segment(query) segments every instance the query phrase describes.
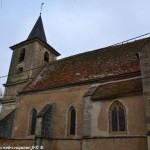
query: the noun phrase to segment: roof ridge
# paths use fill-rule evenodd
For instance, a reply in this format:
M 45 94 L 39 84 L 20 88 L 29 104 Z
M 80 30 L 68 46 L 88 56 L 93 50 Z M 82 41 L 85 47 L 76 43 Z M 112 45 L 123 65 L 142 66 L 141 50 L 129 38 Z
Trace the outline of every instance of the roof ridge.
M 141 41 L 146 39 L 150 40 L 150 38 L 149 37 L 141 39 L 126 43 L 124 43 L 120 45 L 115 45 L 115 44 L 105 47 L 101 48 L 88 51 L 76 54 L 65 57 L 57 60 L 53 62 L 50 62 L 49 65 L 44 66 L 46 67 L 53 64 L 58 63 L 64 60 L 66 60 L 80 56 L 81 56 L 95 52 L 103 50 L 108 50 L 109 48 L 116 47 L 124 46 L 135 42 Z M 143 46 L 144 44 L 145 46 L 145 43 L 149 42 L 147 41 L 138 49 L 140 50 Z

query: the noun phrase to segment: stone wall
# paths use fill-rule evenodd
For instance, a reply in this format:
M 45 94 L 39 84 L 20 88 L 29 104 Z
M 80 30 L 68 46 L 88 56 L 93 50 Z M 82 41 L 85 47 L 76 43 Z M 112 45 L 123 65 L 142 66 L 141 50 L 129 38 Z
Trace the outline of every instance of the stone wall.
M 0 137 L 7 138 L 11 138 L 12 134 L 14 120 L 15 114 L 15 110 L 13 111 L 0 121 Z
M 146 137 L 127 137 L 119 138 L 115 137 L 109 138 L 105 137 L 107 138 L 100 138 L 86 139 L 80 140 L 82 139 L 74 140 L 50 140 L 52 141 L 42 139 L 42 145 L 44 145 L 44 150 L 147 150 L 147 141 Z
M 143 96 L 141 95 L 134 95 L 136 96 L 131 96 L 116 98 L 106 100 L 102 100 L 92 101 L 88 95 L 88 97 L 84 97 L 84 107 L 85 105 L 84 114 L 84 136 L 88 136 L 92 137 L 99 136 L 108 136 L 116 134 L 116 135 L 120 134 L 119 135 L 125 134 L 126 135 L 145 135 L 146 133 L 145 119 L 144 104 Z M 126 132 L 122 133 L 121 132 L 115 133 L 117 132 L 114 133 L 110 131 L 109 111 L 109 109 L 110 107 L 113 102 L 117 100 L 119 101 L 124 105 L 126 112 Z
M 146 137 L 141 138 L 139 137 L 131 137 L 133 138 L 127 137 L 122 137 L 124 138 L 118 137 L 119 138 L 115 137 L 111 137 L 113 138 L 103 138 L 91 139 L 83 140 L 82 146 L 82 150 L 145 150 L 149 149 L 147 147 L 147 141 Z
M 114 137 L 109 138 L 105 137 L 107 138 L 98 138 L 88 139 L 64 140 L 52 140 L 42 139 L 42 145 L 44 149 L 42 150 L 148 150 L 147 145 L 147 141 L 146 137 L 118 137 L 120 138 Z M 27 146 L 31 147 L 34 146 L 34 140 L 32 139 L 14 139 L 8 140 L 4 139 L 0 139 L 0 147 L 5 146 L 5 147 L 10 146 L 14 147 L 17 146 L 22 146 L 20 147 L 26 146 L 27 148 Z
M 23 139 L 2 139 L 1 137 L 0 142 L 0 147 L 4 147 L 13 146 L 11 147 L 19 146 L 23 147 L 24 146 L 31 146 L 29 147 L 34 146 L 34 140 L 32 139 L 25 139 L 27 140 Z
M 141 67 L 141 71 L 143 86 L 143 92 L 145 104 L 145 117 L 147 129 L 147 132 L 150 132 L 150 45 L 148 42 L 139 53 L 140 63 Z
M 28 137 L 30 111 L 34 108 L 36 109 L 38 113 L 48 104 L 53 103 L 55 103 L 56 109 L 55 107 L 55 112 L 54 123 L 53 132 L 54 138 L 67 138 L 68 136 L 67 134 L 68 128 L 67 124 L 68 120 L 68 113 L 69 109 L 73 106 L 75 108 L 77 117 L 76 123 L 77 130 L 76 128 L 76 133 L 75 138 L 80 137 L 82 136 L 83 130 L 83 96 L 88 89 L 90 85 L 86 85 L 84 86 L 79 86 L 67 88 L 62 88 L 54 90 L 43 91 L 34 93 L 30 93 L 26 95 L 22 95 L 18 101 L 18 106 L 14 130 L 13 129 L 14 134 L 14 138 L 24 138 Z

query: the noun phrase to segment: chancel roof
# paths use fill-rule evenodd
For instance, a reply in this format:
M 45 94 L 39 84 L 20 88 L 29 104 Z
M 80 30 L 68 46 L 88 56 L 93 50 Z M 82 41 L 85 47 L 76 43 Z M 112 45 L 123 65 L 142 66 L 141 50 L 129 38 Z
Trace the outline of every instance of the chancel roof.
M 143 39 L 128 43 L 120 45 L 112 46 L 92 51 L 80 54 L 59 60 L 56 61 L 50 64 L 43 69 L 34 80 L 25 87 L 24 92 L 30 91 L 41 90 L 59 87 L 65 86 L 93 81 L 100 79 L 116 77 L 117 76 L 126 75 L 137 72 L 140 72 L 140 62 L 138 57 L 137 54 L 148 40 L 148 38 L 144 38 L 146 39 Z
M 107 83 L 105 83 L 96 88 L 96 89 L 92 95 L 91 98 L 93 100 L 99 100 L 117 97 L 125 95 L 127 96 L 128 93 L 128 95 L 139 92 L 141 93 L 142 91 L 142 80 L 139 78 L 133 78 L 129 80 L 118 81 Z

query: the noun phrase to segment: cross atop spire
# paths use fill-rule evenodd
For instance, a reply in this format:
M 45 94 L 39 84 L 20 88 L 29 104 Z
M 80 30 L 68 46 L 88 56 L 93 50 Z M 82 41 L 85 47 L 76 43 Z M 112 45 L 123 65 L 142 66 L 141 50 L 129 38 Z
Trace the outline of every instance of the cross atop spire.
M 40 16 L 42 14 L 42 10 L 44 3 L 41 3 L 41 7 Z
M 35 37 L 38 38 L 44 42 L 47 43 L 47 42 L 44 29 L 42 21 L 41 15 L 40 15 L 32 30 L 29 35 L 27 39 L 27 40 L 35 38 Z

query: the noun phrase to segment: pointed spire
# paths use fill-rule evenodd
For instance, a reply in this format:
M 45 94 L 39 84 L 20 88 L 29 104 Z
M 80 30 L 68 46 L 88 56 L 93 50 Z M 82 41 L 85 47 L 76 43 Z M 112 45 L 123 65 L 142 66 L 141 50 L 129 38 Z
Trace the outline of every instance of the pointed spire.
M 40 39 L 44 42 L 47 43 L 47 42 L 44 29 L 42 21 L 41 15 L 40 15 L 32 30 L 29 35 L 27 39 L 28 40 L 36 37 Z

